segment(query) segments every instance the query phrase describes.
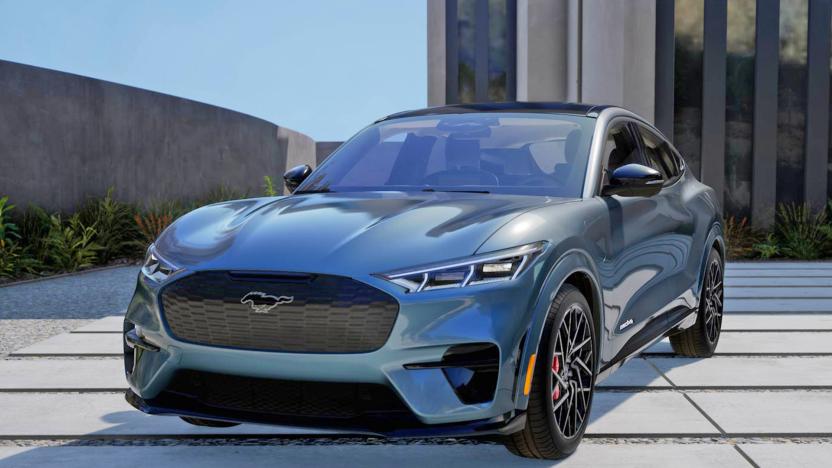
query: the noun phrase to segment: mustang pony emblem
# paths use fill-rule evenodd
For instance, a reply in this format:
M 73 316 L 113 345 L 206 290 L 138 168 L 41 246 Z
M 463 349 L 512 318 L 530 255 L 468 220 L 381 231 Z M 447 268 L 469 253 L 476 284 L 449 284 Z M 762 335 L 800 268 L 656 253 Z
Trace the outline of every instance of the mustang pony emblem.
M 280 304 L 288 304 L 293 302 L 294 298 L 293 296 L 274 296 L 258 291 L 250 291 L 239 301 L 243 304 L 247 304 L 250 306 L 254 313 L 265 314 L 275 307 Z

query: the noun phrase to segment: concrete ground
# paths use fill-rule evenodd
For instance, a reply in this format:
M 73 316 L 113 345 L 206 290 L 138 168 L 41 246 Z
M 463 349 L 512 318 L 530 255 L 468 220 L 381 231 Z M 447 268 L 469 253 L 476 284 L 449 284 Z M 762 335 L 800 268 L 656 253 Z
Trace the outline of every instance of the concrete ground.
M 730 263 L 726 273 L 726 312 L 724 331 L 715 357 L 706 360 L 675 358 L 666 342 L 658 343 L 598 386 L 586 439 L 577 452 L 559 466 L 829 466 L 832 449 L 832 263 L 777 263 Z M 46 466 L 77 467 L 113 465 L 135 459 L 154 466 L 334 466 L 338 465 L 419 467 L 439 463 L 457 466 L 553 466 L 557 463 L 515 458 L 498 445 L 453 439 L 388 441 L 373 439 L 331 439 L 291 428 L 245 425 L 230 429 L 196 428 L 172 417 L 148 416 L 134 410 L 123 399 L 125 384 L 121 368 L 120 315 L 131 295 L 136 272 L 124 269 L 0 288 L 0 339 L 24 327 L 40 328 L 41 339 L 16 341 L 0 364 L 0 467 Z M 58 329 L 46 326 L 54 320 L 65 321 Z M 53 297 L 72 288 L 80 288 L 69 296 Z

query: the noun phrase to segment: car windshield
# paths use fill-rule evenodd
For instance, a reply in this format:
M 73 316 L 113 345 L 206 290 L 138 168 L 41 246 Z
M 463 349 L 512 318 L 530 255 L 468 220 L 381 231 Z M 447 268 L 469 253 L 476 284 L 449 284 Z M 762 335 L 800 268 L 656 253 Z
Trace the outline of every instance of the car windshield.
M 378 191 L 449 191 L 579 197 L 583 186 L 589 150 L 595 119 L 578 115 L 503 113 L 479 113 L 424 116 L 395 119 L 379 123 L 366 128 L 339 148 L 299 187 L 296 193 Z

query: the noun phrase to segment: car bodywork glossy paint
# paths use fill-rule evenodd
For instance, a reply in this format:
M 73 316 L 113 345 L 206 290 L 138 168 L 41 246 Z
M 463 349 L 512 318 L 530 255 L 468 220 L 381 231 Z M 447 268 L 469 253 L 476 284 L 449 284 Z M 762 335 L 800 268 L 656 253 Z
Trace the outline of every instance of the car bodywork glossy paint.
M 142 398 L 154 398 L 180 368 L 271 378 L 378 383 L 392 386 L 418 418 L 428 424 L 483 420 L 525 409 L 528 400 L 522 391 L 528 360 L 537 349 L 549 305 L 563 283 L 581 274 L 592 287 L 590 300 L 597 318 L 600 378 L 672 329 L 692 325 L 709 248 L 723 245 L 719 211 L 712 190 L 687 173 L 652 197 L 598 197 L 605 132 L 609 123 L 624 118 L 650 126 L 638 117 L 622 109 L 606 108 L 597 112 L 597 121 L 582 198 L 575 199 L 471 193 L 416 192 L 323 193 L 233 201 L 207 206 L 184 216 L 163 233 L 156 244 L 159 253 L 185 270 L 167 281 L 202 270 L 233 270 L 307 272 L 348 276 L 390 293 L 400 304 L 399 315 L 386 345 L 371 353 L 333 355 L 268 352 L 210 347 L 176 341 L 166 327 L 157 301 L 162 286 L 141 276 L 125 319 L 141 328 L 144 337 L 162 349 L 156 353 L 144 353 L 128 379 L 131 389 Z M 376 276 L 380 273 L 504 249 L 545 239 L 549 247 L 514 281 L 408 294 L 402 288 Z M 461 404 L 439 369 L 406 370 L 405 363 L 438 361 L 450 345 L 478 342 L 496 343 L 500 350 L 500 372 L 494 401 L 471 405 Z

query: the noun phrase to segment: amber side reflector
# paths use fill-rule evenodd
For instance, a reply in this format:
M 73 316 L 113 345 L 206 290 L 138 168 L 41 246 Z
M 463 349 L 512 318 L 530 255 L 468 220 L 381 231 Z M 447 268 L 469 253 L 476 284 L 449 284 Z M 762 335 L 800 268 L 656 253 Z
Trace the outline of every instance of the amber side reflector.
M 532 354 L 529 360 L 525 381 L 524 390 L 524 395 L 529 395 L 531 388 L 533 373 L 536 360 L 536 354 Z

